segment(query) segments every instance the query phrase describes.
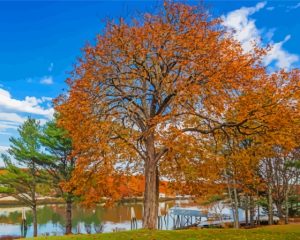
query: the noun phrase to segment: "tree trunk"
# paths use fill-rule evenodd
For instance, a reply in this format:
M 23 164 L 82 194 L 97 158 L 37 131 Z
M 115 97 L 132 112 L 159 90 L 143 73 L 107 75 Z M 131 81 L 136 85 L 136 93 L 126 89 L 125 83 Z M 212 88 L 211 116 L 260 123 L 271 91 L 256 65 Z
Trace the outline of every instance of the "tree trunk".
M 260 206 L 261 205 L 257 204 L 257 225 L 260 225 Z
M 289 222 L 289 213 L 288 198 L 288 194 L 286 194 L 285 199 L 285 224 L 288 224 Z
M 145 184 L 144 203 L 143 224 L 143 228 L 150 229 L 155 229 L 156 227 L 157 220 L 158 214 L 158 204 L 159 188 L 158 190 L 159 184 L 159 180 L 158 169 L 157 165 L 152 162 L 148 161 L 145 164 Z
M 236 183 L 234 179 L 234 189 L 233 187 L 234 193 L 234 199 L 235 215 L 235 224 L 234 222 L 235 226 L 234 227 L 238 229 L 239 227 L 239 218 L 238 203 L 238 196 L 236 187 Z
M 272 193 L 272 189 L 270 185 L 270 184 L 269 182 L 268 189 L 268 224 L 271 225 L 273 224 L 273 202 Z
M 227 185 L 228 193 L 231 205 L 232 212 L 232 216 L 234 221 L 233 224 L 234 224 L 234 228 L 239 228 L 239 223 L 238 214 L 236 209 L 236 205 L 238 205 L 234 202 L 236 201 L 232 198 L 232 195 L 230 187 L 229 179 L 227 177 Z
M 35 203 L 32 207 L 33 217 L 33 236 L 36 237 L 37 237 L 37 212 L 36 205 Z
M 147 158 L 145 162 L 145 170 L 144 168 L 145 182 L 144 204 L 143 221 L 143 228 L 150 229 L 155 229 L 157 226 L 158 208 L 159 186 L 159 175 L 156 156 L 154 141 L 154 134 L 150 133 L 146 139 L 145 143 L 147 151 Z
M 70 196 L 68 196 L 66 202 L 66 234 L 72 234 L 72 200 Z
M 235 205 L 232 195 L 231 191 L 229 178 L 227 178 L 227 182 L 228 194 L 230 199 L 232 211 L 232 215 L 234 220 L 234 227 L 236 228 L 238 224 L 237 223 L 238 219 L 236 217 Z M 226 173 L 225 174 L 226 176 Z
M 249 208 L 248 199 L 248 195 L 246 195 L 245 200 L 245 224 L 248 225 L 249 223 Z
M 280 202 L 276 202 L 275 200 L 275 204 L 277 209 L 278 216 L 281 220 L 283 217 L 282 203 Z
M 250 196 L 250 226 L 253 227 L 254 227 L 254 203 L 253 196 Z

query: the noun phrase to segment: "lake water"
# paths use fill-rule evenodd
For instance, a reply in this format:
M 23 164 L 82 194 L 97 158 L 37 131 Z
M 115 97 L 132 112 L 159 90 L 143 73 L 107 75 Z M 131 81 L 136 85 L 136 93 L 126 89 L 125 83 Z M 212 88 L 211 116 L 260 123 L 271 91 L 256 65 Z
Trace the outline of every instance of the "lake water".
M 131 229 L 130 216 L 131 207 L 133 207 L 137 218 L 137 228 L 141 228 L 142 211 L 143 207 L 141 203 L 135 203 L 133 204 L 120 204 L 110 208 L 106 208 L 99 206 L 90 209 L 86 209 L 79 205 L 73 206 L 73 218 L 72 222 L 73 226 L 73 233 L 86 233 L 89 231 L 94 234 L 99 227 L 99 226 L 103 225 L 103 232 L 112 232 L 115 228 Z M 38 207 L 38 235 L 64 235 L 65 217 L 65 205 L 61 204 L 52 204 L 50 205 L 42 205 Z M 21 236 L 21 227 L 22 211 L 23 207 L 19 206 L 15 207 L 0 207 L 0 236 L 10 235 Z M 26 217 L 28 225 L 26 237 L 30 237 L 33 235 L 32 216 L 31 210 L 29 208 L 25 208 L 26 212 Z M 185 200 L 178 201 L 162 202 L 160 204 L 160 209 L 165 209 L 167 205 L 170 208 L 175 205 L 186 205 L 190 202 Z M 170 227 L 172 223 L 168 221 Z
M 142 215 L 143 207 L 142 203 L 124 203 L 108 208 L 100 206 L 88 209 L 84 208 L 79 205 L 74 205 L 72 215 L 73 215 L 72 222 L 73 227 L 72 232 L 75 234 L 97 233 L 101 227 L 103 232 L 111 232 L 117 229 L 121 230 L 131 230 L 131 210 L 133 207 L 137 220 L 137 224 L 136 228 L 142 228 Z M 37 210 L 38 220 L 38 235 L 55 236 L 64 235 L 65 227 L 65 204 L 50 204 L 48 205 L 40 205 Z M 22 206 L 14 207 L 0 207 L 0 240 L 2 236 L 24 236 L 21 231 L 22 214 L 22 210 L 26 209 L 26 217 L 28 226 L 26 233 L 26 237 L 33 237 L 32 215 L 31 210 Z M 193 203 L 191 200 L 175 200 L 177 201 L 160 202 L 159 206 L 161 214 L 164 215 L 167 209 L 176 206 L 192 209 L 198 209 L 201 213 L 208 212 L 206 216 L 215 215 L 226 217 L 223 222 L 232 222 L 233 217 L 231 208 L 221 202 L 216 203 L 207 208 L 202 206 L 200 210 L 198 205 Z M 160 223 L 161 229 L 172 229 L 176 225 L 184 226 L 186 219 L 182 218 L 178 224 L 178 218 L 170 214 L 169 215 L 161 217 Z M 239 208 L 239 219 L 241 222 L 245 221 L 245 211 Z M 202 216 L 200 226 L 206 226 L 208 223 L 207 218 Z M 195 222 L 196 218 L 192 218 L 189 224 Z

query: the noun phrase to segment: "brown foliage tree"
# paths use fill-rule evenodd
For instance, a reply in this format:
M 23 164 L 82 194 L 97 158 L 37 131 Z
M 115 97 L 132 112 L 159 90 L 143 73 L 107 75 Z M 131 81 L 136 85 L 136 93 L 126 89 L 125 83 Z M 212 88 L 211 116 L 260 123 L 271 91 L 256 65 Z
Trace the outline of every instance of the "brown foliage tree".
M 58 98 L 56 102 L 56 108 L 62 118 L 61 125 L 70 132 L 78 159 L 78 164 L 72 181 L 82 190 L 89 185 L 98 186 L 98 190 L 89 198 L 91 202 L 106 194 L 112 199 L 117 195 L 106 185 L 108 177 L 133 173 L 143 173 L 145 178 L 143 227 L 152 229 L 156 227 L 158 208 L 159 175 L 168 176 L 171 180 L 179 179 L 186 182 L 195 179 L 205 179 L 207 172 L 204 167 L 210 167 L 207 161 L 212 151 L 210 144 L 218 134 L 226 134 L 226 129 L 235 128 L 239 133 L 248 134 L 266 127 L 261 119 L 263 115 L 262 108 L 269 109 L 272 105 L 269 100 L 260 98 L 268 87 L 268 81 L 276 76 L 269 76 L 261 62 L 266 50 L 255 47 L 251 53 L 244 53 L 240 44 L 233 39 L 229 31 L 221 28 L 219 19 L 211 19 L 204 9 L 177 3 L 165 2 L 163 10 L 157 14 L 147 14 L 127 25 L 122 19 L 117 23 L 109 22 L 102 35 L 98 35 L 96 46 L 87 46 L 68 83 L 70 88 L 69 93 Z M 213 170 L 214 175 L 218 174 Z

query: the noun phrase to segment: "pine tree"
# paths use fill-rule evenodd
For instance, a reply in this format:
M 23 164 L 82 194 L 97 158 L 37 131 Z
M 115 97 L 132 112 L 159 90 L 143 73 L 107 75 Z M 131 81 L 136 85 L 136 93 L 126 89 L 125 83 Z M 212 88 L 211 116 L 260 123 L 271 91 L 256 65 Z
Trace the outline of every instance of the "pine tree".
M 74 200 L 74 196 L 71 189 L 67 189 L 63 187 L 64 183 L 67 183 L 70 179 L 75 166 L 75 157 L 71 156 L 72 147 L 72 143 L 71 139 L 67 137 L 67 132 L 62 128 L 58 127 L 56 117 L 54 120 L 47 122 L 43 129 L 42 133 L 40 137 L 40 142 L 45 149 L 44 154 L 44 160 L 40 165 L 48 172 L 51 177 L 53 186 L 58 190 L 61 197 L 63 197 L 66 203 L 66 234 L 72 233 L 72 204 Z
M 41 128 L 39 123 L 37 120 L 29 118 L 18 128 L 19 138 L 10 137 L 10 147 L 8 151 L 9 154 L 2 154 L 1 156 L 6 166 L 6 170 L 4 174 L 0 175 L 0 192 L 1 192 L 14 197 L 24 204 L 32 209 L 33 215 L 33 229 L 34 227 L 33 235 L 37 237 L 37 193 L 38 185 L 47 183 L 48 180 L 46 174 L 41 169 L 37 163 L 42 161 L 43 156 L 41 154 L 41 146 L 38 140 L 39 138 Z

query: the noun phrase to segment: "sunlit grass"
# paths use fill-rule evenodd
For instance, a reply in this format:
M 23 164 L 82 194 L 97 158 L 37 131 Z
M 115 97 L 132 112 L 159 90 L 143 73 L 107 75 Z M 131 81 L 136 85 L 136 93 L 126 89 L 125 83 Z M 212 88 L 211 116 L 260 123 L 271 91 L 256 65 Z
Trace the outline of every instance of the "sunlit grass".
M 109 233 L 89 235 L 77 235 L 58 237 L 44 237 L 34 238 L 39 240 L 46 239 L 65 240 L 69 239 L 74 240 L 88 240 L 86 239 L 99 240 L 165 240 L 175 239 L 182 240 L 249 240 L 300 240 L 300 224 L 292 224 L 290 225 L 282 225 L 270 226 L 252 229 L 241 229 L 237 230 L 233 229 L 207 229 L 187 230 L 165 231 L 152 231 L 144 230 L 128 231 L 113 233 Z

